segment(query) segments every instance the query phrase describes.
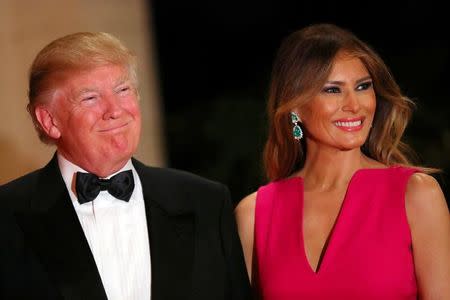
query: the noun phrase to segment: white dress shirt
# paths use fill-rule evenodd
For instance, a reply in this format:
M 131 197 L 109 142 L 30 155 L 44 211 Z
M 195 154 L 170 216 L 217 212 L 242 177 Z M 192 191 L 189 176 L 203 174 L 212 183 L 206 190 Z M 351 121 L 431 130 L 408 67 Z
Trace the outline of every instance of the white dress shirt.
M 143 300 L 150 299 L 151 289 L 151 269 L 150 254 L 145 207 L 141 182 L 137 173 L 132 164 L 131 160 L 118 172 L 108 177 L 109 178 L 122 171 L 131 169 L 134 177 L 135 187 L 129 202 L 123 201 L 115 198 L 106 191 L 100 191 L 99 195 L 91 202 L 79 204 L 77 197 L 73 190 L 76 172 L 87 172 L 65 159 L 62 155 L 57 154 L 59 167 L 74 207 L 96 263 L 102 282 L 109 300 Z

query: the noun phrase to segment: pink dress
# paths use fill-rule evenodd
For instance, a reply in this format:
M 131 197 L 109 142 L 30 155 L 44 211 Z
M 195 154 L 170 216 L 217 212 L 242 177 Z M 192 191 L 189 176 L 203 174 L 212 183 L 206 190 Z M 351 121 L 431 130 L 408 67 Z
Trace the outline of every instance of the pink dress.
M 384 300 L 417 299 L 417 291 L 411 243 L 411 236 L 405 209 L 405 192 L 408 179 L 417 170 L 397 166 L 384 169 L 361 169 L 354 174 L 350 182 L 339 214 L 332 232 L 319 269 L 315 273 L 306 258 L 302 228 L 303 204 L 303 179 L 299 177 L 288 178 L 260 187 L 257 194 L 255 214 L 255 282 L 261 298 L 267 300 L 314 299 L 345 299 Z

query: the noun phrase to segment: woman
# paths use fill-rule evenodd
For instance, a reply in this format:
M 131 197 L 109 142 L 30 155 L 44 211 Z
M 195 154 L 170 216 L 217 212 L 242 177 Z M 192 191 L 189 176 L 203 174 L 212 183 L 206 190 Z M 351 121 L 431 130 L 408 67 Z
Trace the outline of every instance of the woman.
M 310 26 L 291 35 L 282 44 L 274 65 L 268 108 L 270 123 L 264 158 L 267 175 L 271 182 L 242 200 L 236 209 L 236 216 L 248 271 L 256 292 L 263 299 L 425 299 L 450 299 L 450 223 L 447 205 L 439 185 L 428 173 L 432 170 L 412 166 L 408 159 L 408 148 L 400 140 L 411 114 L 411 101 L 403 95 L 386 66 L 376 53 L 351 33 L 333 25 L 320 24 Z

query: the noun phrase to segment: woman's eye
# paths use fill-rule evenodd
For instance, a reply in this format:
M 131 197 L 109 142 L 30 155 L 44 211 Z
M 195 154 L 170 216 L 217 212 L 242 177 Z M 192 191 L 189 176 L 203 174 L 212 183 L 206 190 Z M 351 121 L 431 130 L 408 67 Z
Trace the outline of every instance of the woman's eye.
M 340 93 L 340 88 L 338 87 L 325 87 L 323 90 L 323 92 L 328 93 Z
M 369 82 L 365 82 L 357 86 L 356 90 L 365 90 L 369 89 L 372 85 L 372 83 L 370 80 Z

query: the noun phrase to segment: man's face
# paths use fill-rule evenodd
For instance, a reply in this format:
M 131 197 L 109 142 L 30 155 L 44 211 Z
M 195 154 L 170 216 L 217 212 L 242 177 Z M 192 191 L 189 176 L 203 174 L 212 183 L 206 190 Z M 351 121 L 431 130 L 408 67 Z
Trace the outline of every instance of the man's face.
M 64 71 L 61 83 L 56 87 L 53 99 L 47 106 L 47 110 L 52 119 L 53 132 L 49 131 L 49 135 L 55 139 L 58 150 L 65 158 L 86 170 L 102 177 L 106 177 L 120 169 L 135 152 L 139 140 L 141 124 L 141 118 L 136 88 L 129 75 L 128 69 L 122 66 L 114 65 L 105 65 L 82 71 Z

